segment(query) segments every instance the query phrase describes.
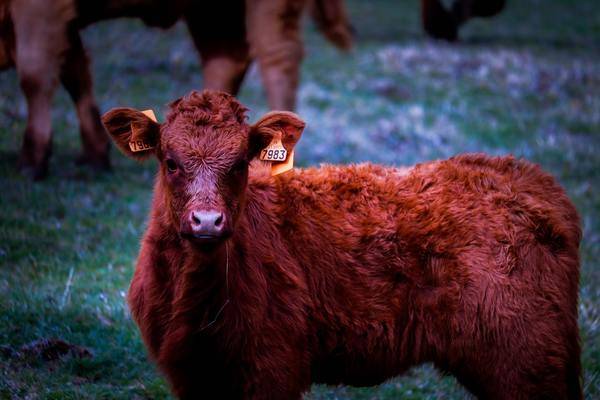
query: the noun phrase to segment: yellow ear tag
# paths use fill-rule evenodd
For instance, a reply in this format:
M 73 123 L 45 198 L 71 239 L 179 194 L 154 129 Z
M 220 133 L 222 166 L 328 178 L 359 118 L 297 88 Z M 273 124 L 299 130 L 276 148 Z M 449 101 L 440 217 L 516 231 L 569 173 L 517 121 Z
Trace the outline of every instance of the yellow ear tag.
M 276 162 L 278 163 L 273 162 L 271 165 L 271 175 L 274 176 L 288 171 L 293 169 L 294 157 L 294 150 L 292 150 L 289 154 L 286 161 L 282 162 Z
M 265 161 L 271 161 L 271 175 L 274 176 L 293 169 L 294 154 L 293 150 L 288 153 L 281 141 L 281 133 L 277 133 L 273 138 L 270 144 L 262 150 L 259 159 Z
M 132 123 L 131 126 L 132 135 L 129 143 L 130 151 L 135 152 L 146 151 L 154 148 L 155 147 L 141 137 L 142 131 L 137 127 L 135 123 Z M 157 119 L 152 109 L 142 111 L 142 113 L 152 120 L 152 121 L 157 122 Z
M 152 109 L 147 109 L 149 110 L 145 110 L 141 112 L 152 120 L 152 121 L 157 122 L 157 118 L 156 118 L 155 114 Z
M 260 159 L 264 161 L 269 161 L 282 162 L 287 159 L 287 152 L 285 148 L 284 148 L 282 144 L 280 134 L 274 137 L 269 145 L 261 151 Z

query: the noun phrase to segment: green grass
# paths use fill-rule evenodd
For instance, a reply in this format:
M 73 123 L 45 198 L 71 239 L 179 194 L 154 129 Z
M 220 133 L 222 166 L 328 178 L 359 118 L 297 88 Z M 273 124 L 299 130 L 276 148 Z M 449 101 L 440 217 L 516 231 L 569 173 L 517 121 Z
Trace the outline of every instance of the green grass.
M 494 19 L 471 21 L 462 32 L 462 42 L 452 45 L 430 41 L 420 32 L 417 0 L 353 1 L 350 10 L 358 34 L 356 47 L 350 54 L 340 54 L 309 28 L 298 112 L 309 122 L 296 156 L 301 165 L 368 160 L 391 164 L 408 164 L 467 151 L 484 151 L 496 154 L 512 153 L 533 160 L 557 176 L 577 206 L 584 222 L 580 314 L 586 399 L 600 398 L 600 127 L 600 4 L 595 0 L 512 0 L 503 14 Z M 0 398 L 95 399 L 170 398 L 166 384 L 146 357 L 144 348 L 124 301 L 149 206 L 155 163 L 137 164 L 113 152 L 114 173 L 100 175 L 73 165 L 80 148 L 76 115 L 63 89 L 56 96 L 54 112 L 54 152 L 49 180 L 34 185 L 17 174 L 15 168 L 27 109 L 13 70 L 0 75 L 0 343 L 8 348 L 17 348 L 36 339 L 57 337 L 92 350 L 92 359 L 65 358 L 55 361 L 12 358 L 0 351 Z M 139 22 L 122 20 L 98 24 L 86 30 L 83 38 L 94 61 L 95 89 L 102 111 L 120 105 L 156 109 L 162 117 L 166 103 L 202 85 L 197 58 L 183 25 L 166 32 L 147 29 Z M 314 387 L 308 399 L 461 399 L 468 395 L 451 377 L 442 377 L 430 366 L 423 366 L 375 388 Z M 240 97 L 251 109 L 252 121 L 267 109 L 257 70 L 252 68 Z

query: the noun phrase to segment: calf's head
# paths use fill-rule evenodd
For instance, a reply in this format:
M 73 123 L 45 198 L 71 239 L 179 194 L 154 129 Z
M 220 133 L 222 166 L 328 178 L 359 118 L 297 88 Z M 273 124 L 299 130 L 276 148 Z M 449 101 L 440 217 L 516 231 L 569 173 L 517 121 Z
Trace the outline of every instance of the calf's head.
M 276 138 L 280 135 L 282 144 L 289 153 L 298 141 L 304 127 L 304 122 L 292 112 L 270 112 L 253 125 L 246 123 L 246 108 L 228 94 L 212 91 L 193 92 L 171 103 L 165 123 L 159 124 L 140 111 L 129 108 L 119 108 L 111 110 L 102 117 L 103 122 L 118 148 L 126 155 L 134 159 L 143 160 L 154 154 L 159 162 L 159 185 L 165 193 L 169 222 L 179 233 L 181 237 L 204 249 L 211 249 L 233 234 L 239 216 L 243 209 L 248 178 L 249 162 Z

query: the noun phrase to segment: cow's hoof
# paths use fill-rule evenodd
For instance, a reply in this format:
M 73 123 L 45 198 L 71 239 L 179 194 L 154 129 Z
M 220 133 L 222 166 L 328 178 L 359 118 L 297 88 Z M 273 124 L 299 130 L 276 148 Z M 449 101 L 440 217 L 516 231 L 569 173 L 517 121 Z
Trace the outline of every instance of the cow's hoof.
M 424 28 L 427 34 L 431 37 L 436 39 L 445 40 L 451 42 L 455 42 L 458 38 L 458 26 L 454 22 L 447 20 L 449 21 L 439 21 L 435 24 L 424 25 Z
M 40 181 L 44 179 L 48 176 L 48 166 L 46 162 L 39 164 L 41 165 L 30 164 L 23 162 L 19 162 L 18 168 L 21 174 L 25 177 L 33 181 Z
M 337 24 L 334 26 L 330 26 L 323 32 L 328 39 L 337 47 L 342 50 L 347 51 L 352 49 L 354 40 L 356 35 L 356 30 L 352 25 L 346 24 Z
M 27 151 L 22 151 L 19 157 L 18 164 L 18 168 L 21 174 L 27 178 L 34 181 L 39 181 L 45 179 L 48 175 L 48 169 L 51 152 L 49 146 L 41 158 L 35 157 L 33 152 Z

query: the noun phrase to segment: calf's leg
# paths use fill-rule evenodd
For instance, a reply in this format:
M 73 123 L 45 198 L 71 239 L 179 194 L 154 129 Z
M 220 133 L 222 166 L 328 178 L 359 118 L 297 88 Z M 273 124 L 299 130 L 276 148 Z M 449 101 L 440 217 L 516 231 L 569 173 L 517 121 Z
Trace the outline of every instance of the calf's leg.
M 559 399 L 580 400 L 582 396 L 579 380 L 579 366 L 577 360 L 556 353 L 522 349 L 513 353 L 485 349 L 478 360 L 467 360 L 470 366 L 451 371 L 463 385 L 479 398 L 495 400 L 530 400 L 535 399 L 542 400 Z
M 282 110 L 294 110 L 296 103 L 296 93 L 299 81 L 300 65 L 303 55 L 303 50 L 300 32 L 300 20 L 305 4 L 305 0 L 246 0 L 247 8 L 246 17 L 251 56 L 258 61 L 270 108 Z
M 505 400 L 534 399 L 581 399 L 580 370 L 580 352 L 577 319 L 577 291 L 565 289 L 570 285 L 566 282 L 561 290 L 559 285 L 547 285 L 544 291 L 524 291 L 517 281 L 510 287 L 488 286 L 485 292 L 485 301 L 470 301 L 469 312 L 461 315 L 452 325 L 461 329 L 453 334 L 454 339 L 444 348 L 437 348 L 439 354 L 445 353 L 450 363 L 440 365 L 442 369 L 450 371 L 464 385 L 479 398 Z M 543 261 L 549 271 L 565 271 L 565 265 L 550 265 L 553 259 L 547 258 Z M 466 315 L 475 316 L 472 323 L 465 319 Z M 522 265 L 536 265 L 530 261 L 524 260 Z M 528 249 L 531 255 L 536 253 Z
M 69 40 L 70 46 L 66 54 L 61 70 L 61 81 L 75 104 L 80 126 L 80 131 L 83 147 L 83 155 L 78 159 L 78 163 L 85 163 L 100 169 L 108 169 L 110 165 L 109 160 L 109 138 L 100 119 L 100 114 L 93 95 L 93 87 L 91 74 L 89 68 L 89 62 L 82 44 L 78 31 L 74 29 L 69 33 Z

